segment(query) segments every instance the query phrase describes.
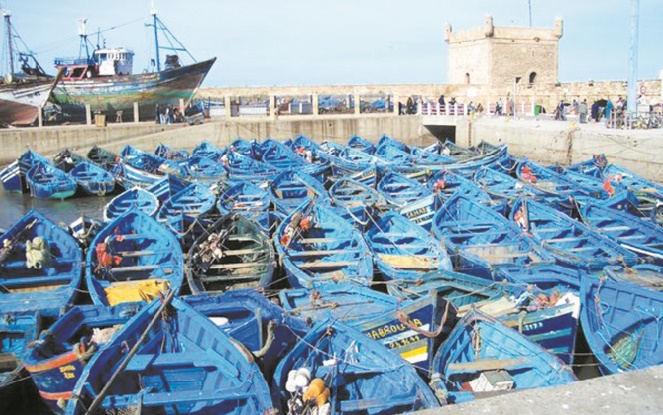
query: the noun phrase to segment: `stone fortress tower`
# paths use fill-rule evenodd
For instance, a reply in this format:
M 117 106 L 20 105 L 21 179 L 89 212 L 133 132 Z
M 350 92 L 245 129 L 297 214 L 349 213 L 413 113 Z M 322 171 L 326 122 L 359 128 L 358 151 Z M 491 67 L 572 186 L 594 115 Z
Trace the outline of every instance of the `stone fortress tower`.
M 451 25 L 447 24 L 445 32 L 445 40 L 449 45 L 449 83 L 459 85 L 483 85 L 493 88 L 513 87 L 515 81 L 520 88 L 553 85 L 558 82 L 558 43 L 563 34 L 563 21 L 557 18 L 553 29 L 522 27 L 495 27 L 491 16 L 487 16 L 483 28 L 458 32 L 452 32 Z

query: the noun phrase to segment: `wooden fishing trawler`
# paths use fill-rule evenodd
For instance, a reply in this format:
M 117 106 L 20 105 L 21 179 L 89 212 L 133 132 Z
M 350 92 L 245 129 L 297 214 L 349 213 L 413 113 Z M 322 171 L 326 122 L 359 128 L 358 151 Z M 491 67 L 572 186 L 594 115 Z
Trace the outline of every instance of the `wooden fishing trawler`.
M 110 113 L 115 115 L 117 111 L 132 112 L 136 102 L 142 119 L 154 119 L 157 105 L 166 105 L 179 106 L 181 101 L 188 105 L 217 58 L 182 66 L 178 55 L 167 55 L 163 70 L 159 55 L 159 45 L 157 35 L 160 30 L 167 30 L 153 9 L 152 13 L 156 47 L 155 71 L 141 74 L 133 74 L 133 51 L 123 47 L 115 48 L 98 48 L 90 54 L 76 58 L 55 58 L 55 67 L 64 71 L 60 81 L 53 90 L 53 96 L 56 103 L 61 106 L 63 112 L 74 115 L 83 115 L 87 104 L 93 112 Z M 79 30 L 82 50 L 89 51 L 84 19 Z

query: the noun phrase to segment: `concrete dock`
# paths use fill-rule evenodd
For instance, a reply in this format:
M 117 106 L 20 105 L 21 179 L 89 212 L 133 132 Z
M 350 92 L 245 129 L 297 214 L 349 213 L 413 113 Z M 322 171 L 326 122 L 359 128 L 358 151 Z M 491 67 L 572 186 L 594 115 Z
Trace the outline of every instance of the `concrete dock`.
M 526 391 L 513 392 L 489 398 L 479 399 L 472 402 L 448 406 L 434 410 L 419 411 L 416 415 L 475 414 L 508 415 L 568 415 L 572 414 L 603 415 L 660 415 L 663 411 L 663 366 L 657 366 L 648 369 L 592 379 L 554 388 L 535 389 Z

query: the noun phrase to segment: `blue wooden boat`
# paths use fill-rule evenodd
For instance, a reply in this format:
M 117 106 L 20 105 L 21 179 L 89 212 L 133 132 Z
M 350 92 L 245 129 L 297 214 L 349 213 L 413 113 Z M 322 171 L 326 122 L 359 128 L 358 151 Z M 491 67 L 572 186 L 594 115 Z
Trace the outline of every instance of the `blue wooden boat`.
M 556 196 L 561 199 L 573 198 L 575 196 L 587 196 L 602 199 L 608 198 L 608 194 L 602 187 L 602 183 L 593 181 L 581 182 L 575 181 L 568 177 L 553 170 L 525 158 L 518 161 L 518 167 L 516 171 L 518 179 L 542 191 Z
M 386 206 L 386 201 L 383 196 L 372 187 L 360 181 L 349 178 L 341 178 L 334 181 L 328 191 L 336 211 L 339 215 L 350 222 L 355 227 L 363 232 L 367 227 L 376 210 Z
M 139 210 L 149 216 L 155 215 L 159 207 L 159 201 L 154 194 L 137 186 L 127 190 L 113 198 L 105 207 L 103 217 L 104 222 L 109 222 L 117 218 L 126 212 L 133 209 Z
M 478 202 L 483 204 L 504 215 L 508 212 L 508 200 L 504 199 L 494 198 L 483 188 L 477 185 L 477 183 L 465 177 L 458 172 L 441 170 L 431 176 L 427 183 L 427 187 L 437 195 L 442 202 L 458 192 L 467 196 Z
M 296 343 L 307 332 L 310 327 L 302 318 L 290 315 L 282 308 L 255 289 L 235 289 L 221 293 L 207 293 L 185 296 L 181 298 L 195 310 L 211 319 L 220 329 L 247 348 L 257 361 L 267 379 L 271 379 L 274 370 L 279 361 Z
M 121 411 L 190 414 L 216 413 L 237 414 L 257 414 L 268 413 L 273 409 L 267 383 L 246 350 L 222 331 L 210 320 L 176 297 L 169 301 L 154 301 L 128 322 L 118 331 L 112 341 L 98 351 L 86 366 L 67 406 L 65 415 L 80 415 L 99 410 L 117 413 Z
M 627 250 L 611 240 L 603 237 L 579 221 L 572 219 L 565 214 L 543 204 L 532 200 L 518 199 L 513 203 L 510 219 L 520 226 L 532 236 L 533 240 L 555 258 L 557 262 L 585 269 L 597 270 L 609 265 L 623 264 L 632 265 L 637 262 L 637 257 Z
M 329 160 L 325 158 L 324 160 L 313 160 L 313 152 L 308 155 L 309 160 L 298 156 L 289 148 L 283 144 L 271 139 L 263 142 L 263 152 L 261 157 L 261 161 L 275 167 L 280 171 L 289 169 L 303 172 L 312 176 L 322 182 L 329 168 Z M 306 157 L 306 151 L 311 151 L 303 149 L 300 154 Z
M 274 234 L 274 243 L 292 288 L 310 287 L 314 281 L 337 280 L 348 279 L 367 286 L 373 280 L 373 265 L 370 251 L 361 233 L 350 224 L 327 207 L 313 199 L 301 206 L 283 220 Z
M 77 183 L 72 176 L 57 168 L 51 164 L 37 161 L 26 174 L 26 179 L 30 192 L 31 196 L 41 199 L 64 199 L 73 196 L 76 191 Z
M 130 144 L 128 144 L 124 146 L 120 152 L 120 157 L 124 159 L 138 156 L 146 153 L 145 151 L 141 150 L 134 146 Z
M 663 228 L 649 221 L 638 218 L 628 213 L 588 201 L 583 203 L 580 212 L 582 220 L 593 230 L 617 243 L 622 247 L 636 254 L 645 261 L 649 261 L 659 265 L 663 265 Z
M 122 162 L 135 168 L 148 173 L 159 174 L 159 167 L 167 160 L 164 158 L 136 148 L 130 145 L 127 145 L 121 150 L 120 155 L 122 159 Z
M 370 338 L 381 343 L 390 350 L 398 354 L 427 377 L 434 352 L 435 343 L 439 335 L 440 324 L 444 324 L 442 313 L 437 311 L 437 296 L 430 294 L 414 299 L 402 299 L 365 287 L 349 283 L 334 284 L 324 283 L 315 285 L 315 289 L 296 289 L 280 290 L 279 295 L 281 304 L 287 313 L 304 319 L 311 322 L 317 322 L 327 319 L 341 322 L 360 331 Z
M 238 139 L 233 140 L 228 147 L 222 150 L 224 155 L 230 153 L 235 152 L 251 158 L 256 158 L 255 150 L 255 143 L 241 138 L 236 138 Z
M 109 171 L 118 163 L 120 162 L 120 156 L 107 150 L 95 145 L 87 152 L 87 158 L 99 165 L 103 168 Z
M 81 375 L 86 364 L 95 353 L 114 336 L 115 332 L 140 310 L 140 305 L 127 303 L 112 307 L 97 305 L 74 306 L 46 330 L 40 333 L 39 338 L 25 355 L 24 365 L 35 383 L 43 400 L 54 413 L 61 414 L 71 396 L 75 385 Z
M 222 214 L 227 214 L 232 212 L 237 213 L 257 221 L 264 230 L 270 231 L 273 225 L 273 216 L 269 214 L 272 207 L 272 201 L 268 192 L 262 188 L 251 182 L 245 181 L 241 181 L 236 184 L 231 186 L 220 194 L 216 203 L 218 211 Z
M 179 242 L 172 232 L 153 218 L 139 210 L 133 209 L 123 214 L 107 224 L 96 236 L 86 254 L 85 272 L 87 285 L 93 304 L 112 305 L 124 302 L 148 301 L 167 289 L 178 292 L 183 282 L 183 255 Z
M 216 199 L 216 195 L 206 186 L 198 182 L 194 182 L 172 196 L 163 203 L 156 215 L 156 219 L 161 222 L 168 222 L 173 218 L 178 220 L 185 219 L 192 221 L 207 214 L 215 207 Z
M 391 137 L 383 133 L 379 139 L 376 148 L 385 147 L 392 147 L 401 151 L 405 153 L 411 153 L 409 147 L 402 142 Z
M 456 193 L 443 204 L 434 216 L 432 227 L 433 233 L 442 243 L 453 258 L 455 269 L 475 275 L 494 280 L 494 269 L 501 267 L 524 267 L 536 264 L 553 262 L 551 257 L 537 248 L 531 238 L 524 233 L 522 229 L 509 222 L 505 217 L 486 206 L 461 193 Z
M 622 167 L 607 163 L 604 155 L 603 158 L 599 157 L 605 164 L 600 161 L 594 164 L 594 169 L 590 172 L 580 171 L 593 177 L 599 174 L 598 180 L 603 180 L 604 186 L 610 190 L 610 187 L 617 194 L 620 189 L 628 191 L 631 201 L 637 201 L 638 210 L 651 217 L 654 222 L 660 224 L 662 221 L 656 221 L 656 212 L 660 205 L 660 200 L 663 200 L 663 186 L 642 177 Z
M 153 186 L 163 178 L 164 174 L 149 172 L 128 163 L 121 162 L 115 164 L 110 171 L 115 178 L 117 184 L 121 185 L 125 189 L 130 189 L 134 187 L 148 188 Z
M 216 201 L 216 195 L 206 186 L 198 182 L 194 182 L 174 195 L 162 204 L 155 217 L 158 221 L 166 226 L 178 239 L 184 250 L 187 250 L 200 234 L 204 233 L 206 229 L 214 220 L 209 216 L 214 216 L 213 214 Z
M 377 169 L 374 165 L 362 171 L 356 172 L 352 172 L 344 176 L 332 176 L 330 181 L 336 181 L 340 179 L 349 179 L 354 180 L 363 184 L 370 187 L 370 188 L 375 189 L 377 182 Z
M 470 400 L 486 392 L 517 390 L 564 385 L 578 380 L 571 369 L 556 357 L 515 330 L 478 311 L 474 310 L 468 313 L 458 322 L 456 327 L 437 351 L 433 364 L 433 388 L 439 387 L 443 391 L 448 391 L 449 401 L 453 403 Z
M 663 267 L 647 264 L 642 264 L 631 267 L 613 266 L 605 267 L 602 272 L 602 275 L 612 280 L 619 282 L 621 281 L 637 285 L 652 290 L 659 291 L 663 290 Z
M 373 254 L 374 262 L 384 281 L 399 280 L 413 280 L 420 279 L 424 273 L 443 269 L 450 270 L 452 266 L 450 259 L 444 248 L 428 231 L 396 212 L 389 212 L 376 220 L 365 234 L 365 238 Z
M 45 316 L 55 316 L 73 304 L 81 285 L 82 273 L 82 251 L 74 238 L 65 230 L 35 210 L 31 210 L 8 229 L 0 239 L 0 286 L 4 287 L 0 295 L 0 309 L 4 313 L 38 310 Z
M 249 181 L 253 183 L 261 183 L 273 180 L 280 172 L 277 168 L 269 164 L 261 162 L 252 158 L 233 152 L 228 155 L 226 160 L 227 164 L 225 166 L 230 179 L 236 181 Z
M 385 198 L 387 202 L 392 208 L 423 228 L 429 230 L 436 210 L 438 201 L 433 192 L 424 185 L 401 174 L 394 171 L 387 171 L 377 184 L 377 189 Z
M 153 153 L 158 157 L 169 160 L 183 160 L 189 157 L 188 151 L 184 150 L 176 150 L 165 144 L 160 142 L 155 147 Z
M 410 365 L 400 357 L 391 353 L 382 345 L 343 323 L 331 320 L 321 322 L 311 329 L 302 339 L 281 361 L 276 369 L 272 385 L 272 400 L 285 411 L 296 405 L 302 400 L 315 399 L 315 405 L 319 408 L 326 406 L 329 414 L 352 414 L 356 413 L 391 414 L 410 412 L 440 406 L 431 390 Z M 306 394 L 299 385 L 309 386 Z
M 303 148 L 309 150 L 316 150 L 323 151 L 319 144 L 302 134 L 298 134 L 289 144 L 284 143 L 291 149 L 294 151 L 298 148 Z
M 52 159 L 52 164 L 58 168 L 68 173 L 78 164 L 81 162 L 86 161 L 85 157 L 75 152 L 65 148 L 65 149 L 56 154 Z
M 156 196 L 158 200 L 162 203 L 169 199 L 170 197 L 179 192 L 189 185 L 190 183 L 176 176 L 168 174 L 164 176 L 157 182 L 146 190 Z
M 223 163 L 209 157 L 200 154 L 196 154 L 183 161 L 181 166 L 182 170 L 181 176 L 188 181 L 197 181 L 209 185 L 223 179 L 227 178 L 228 173 Z
M 556 195 L 552 193 L 543 191 L 499 170 L 485 166 L 476 170 L 472 180 L 493 198 L 504 200 L 511 201 L 518 197 L 522 197 L 535 198 L 539 200 L 545 199 L 548 202 L 556 200 Z
M 368 154 L 358 150 L 350 148 L 343 148 L 335 155 L 329 156 L 333 175 L 337 177 L 341 177 L 358 173 L 366 170 L 372 168 L 374 169 L 378 162 L 378 158 L 374 155 Z
M 199 156 L 204 157 L 210 159 L 214 161 L 220 161 L 220 160 L 224 153 L 224 151 L 218 147 L 214 145 L 208 141 L 204 141 L 195 147 L 192 152 L 192 156 Z
M 2 316 L 0 322 L 0 413 L 9 414 L 18 412 L 15 404 L 24 402 L 37 396 L 34 385 L 30 379 L 30 374 L 24 369 L 23 358 L 29 351 L 31 346 L 37 338 L 40 331 L 45 326 L 38 312 L 32 311 L 17 312 L 7 311 L 0 305 L 0 312 Z
M 582 306 L 581 313 L 582 328 L 589 347 L 598 361 L 598 367 L 602 374 L 606 375 L 647 368 L 663 364 L 663 330 L 661 330 L 661 314 L 663 310 L 663 297 L 660 291 L 647 288 L 625 281 L 616 281 L 591 275 L 584 279 L 581 289 Z
M 237 213 L 230 213 L 225 215 L 212 225 L 194 242 L 187 255 L 186 275 L 191 292 L 195 294 L 221 292 L 231 289 L 244 288 L 265 288 L 270 285 L 276 263 L 273 248 L 268 235 L 263 231 L 258 223 Z
M 0 171 L 0 177 L 4 190 L 8 192 L 26 192 L 29 190 L 27 185 L 26 176 L 28 172 L 37 161 L 49 164 L 49 160 L 34 151 L 28 150 L 20 156 L 16 160 Z
M 461 317 L 471 310 L 476 309 L 497 319 L 508 326 L 517 330 L 556 355 L 565 363 L 570 364 L 574 358 L 580 306 L 580 299 L 577 290 L 559 286 L 551 290 L 542 290 L 519 283 L 512 283 L 507 280 L 493 281 L 467 274 L 445 270 L 427 273 L 418 281 L 400 281 L 387 284 L 387 291 L 398 298 L 418 299 L 426 296 L 432 291 L 436 291 L 438 297 L 451 304 L 454 311 L 447 320 L 441 335 L 447 335 Z M 444 305 L 438 305 L 439 310 L 447 307 Z
M 69 173 L 81 190 L 85 193 L 91 195 L 103 196 L 112 193 L 115 188 L 115 179 L 110 173 L 99 166 L 90 162 L 84 161 L 80 161 Z
M 301 171 L 292 170 L 288 169 L 283 171 L 270 182 L 268 189 L 270 195 L 277 209 L 282 213 L 286 215 L 290 213 L 308 199 L 315 197 L 321 202 L 329 197 L 328 193 L 321 183 L 313 177 Z
M 529 267 L 521 267 L 501 268 L 496 270 L 496 279 L 509 281 L 509 282 L 523 286 L 531 285 L 543 290 L 550 291 L 555 289 L 566 292 L 567 291 L 579 292 L 581 281 L 588 272 L 581 269 L 553 264 L 537 264 Z
M 357 135 L 354 135 L 348 139 L 347 147 L 355 149 L 364 152 L 368 154 L 375 154 L 376 146 L 371 142 Z
M 375 154 L 378 159 L 378 165 L 387 166 L 397 169 L 402 169 L 415 166 L 416 161 L 416 157 L 412 155 L 409 151 L 402 149 L 402 147 L 389 144 L 378 145 Z

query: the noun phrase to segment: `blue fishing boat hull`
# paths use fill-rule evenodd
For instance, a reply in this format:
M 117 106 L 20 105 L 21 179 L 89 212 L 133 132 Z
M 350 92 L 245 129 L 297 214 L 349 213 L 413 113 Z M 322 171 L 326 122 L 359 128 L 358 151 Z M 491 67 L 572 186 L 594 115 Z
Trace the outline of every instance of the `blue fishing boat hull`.
M 281 222 L 274 235 L 274 244 L 283 264 L 291 287 L 296 288 L 310 287 L 314 281 L 321 281 L 349 279 L 363 285 L 369 285 L 373 278 L 373 265 L 370 251 L 361 233 L 345 220 L 330 209 L 312 199 L 298 208 Z
M 147 302 L 166 289 L 178 292 L 183 282 L 184 276 L 182 250 L 178 240 L 172 232 L 153 218 L 138 210 L 130 210 L 106 225 L 96 236 L 87 251 L 85 269 L 87 286 L 94 304 L 113 305 L 125 302 Z
M 112 193 L 115 188 L 115 179 L 109 172 L 96 165 L 86 161 L 82 161 L 75 166 L 69 173 L 74 179 L 82 191 L 86 194 L 90 195 L 103 196 Z
M 36 162 L 26 174 L 26 179 L 30 192 L 31 196 L 41 199 L 64 199 L 75 195 L 77 184 L 73 177 L 52 165 L 41 162 Z
M 237 213 L 229 213 L 222 217 L 208 228 L 205 233 L 201 234 L 192 245 L 187 255 L 186 275 L 189 287 L 193 294 L 223 292 L 231 289 L 246 288 L 267 288 L 271 283 L 276 263 L 274 251 L 269 236 L 263 231 L 258 223 Z
M 164 413 L 190 414 L 211 413 L 240 414 L 260 414 L 273 410 L 268 386 L 256 364 L 252 362 L 246 350 L 224 333 L 210 320 L 180 300 L 169 296 L 165 302 L 155 300 L 122 327 L 111 341 L 97 352 L 86 366 L 67 406 L 65 415 L 85 414 L 104 387 L 107 391 L 106 395 L 99 398 L 99 408 L 105 411 L 135 410 L 140 406 L 142 411 L 160 411 Z M 109 382 L 117 371 L 118 376 Z
M 590 276 L 585 279 L 580 291 L 583 304 L 581 315 L 582 328 L 589 347 L 597 359 L 601 373 L 606 375 L 647 368 L 663 363 L 663 330 L 661 330 L 661 316 L 663 312 L 663 296 L 659 290 L 653 290 L 625 281 L 613 281 L 604 277 Z
M 125 191 L 112 199 L 105 207 L 103 216 L 104 222 L 109 222 L 119 217 L 129 210 L 135 209 L 139 210 L 149 216 L 155 215 L 159 207 L 159 202 L 155 195 L 137 186 Z
M 65 230 L 35 210 L 32 210 L 7 230 L 0 240 L 0 283 L 5 289 L 0 294 L 0 311 L 5 312 L 20 312 L 30 310 L 39 310 L 44 316 L 57 316 L 60 312 L 73 304 L 76 299 L 82 280 L 82 251 L 76 240 Z
M 383 345 L 368 338 L 363 334 L 339 322 L 323 321 L 311 329 L 302 339 L 281 361 L 276 369 L 272 385 L 273 400 L 285 411 L 293 403 L 302 398 L 302 389 L 297 387 L 295 379 L 298 375 L 305 379 L 301 384 L 318 385 L 322 395 L 328 394 L 327 399 L 320 399 L 320 406 L 329 404 L 330 413 L 339 414 L 363 413 L 387 414 L 408 412 L 438 407 L 439 403 L 429 388 L 410 365 L 400 357 L 388 352 Z M 312 391 L 307 396 L 313 395 L 315 399 L 319 394 Z
M 141 306 L 134 304 L 125 304 L 112 308 L 98 305 L 76 306 L 60 317 L 48 330 L 41 333 L 33 348 L 25 355 L 24 365 L 38 389 L 40 395 L 46 404 L 54 413 L 62 414 L 67 401 L 71 399 L 71 395 L 75 385 L 82 373 L 85 365 L 98 349 L 111 339 L 115 332 L 139 310 Z
M 403 300 L 368 288 L 350 284 L 323 284 L 315 284 L 315 290 L 297 289 L 282 290 L 279 294 L 282 305 L 287 313 L 304 319 L 312 323 L 326 319 L 338 320 L 360 331 L 373 340 L 377 341 L 410 363 L 424 376 L 428 376 L 436 342 L 441 333 L 437 332 L 442 318 L 437 309 L 436 296 L 429 294 L 415 300 Z
M 436 354 L 433 364 L 433 385 L 448 391 L 450 402 L 460 402 L 473 398 L 475 394 L 499 390 L 524 389 L 562 385 L 570 383 L 577 380 L 570 368 L 565 366 L 560 360 L 516 331 L 509 328 L 490 317 L 474 310 L 463 317 Z

